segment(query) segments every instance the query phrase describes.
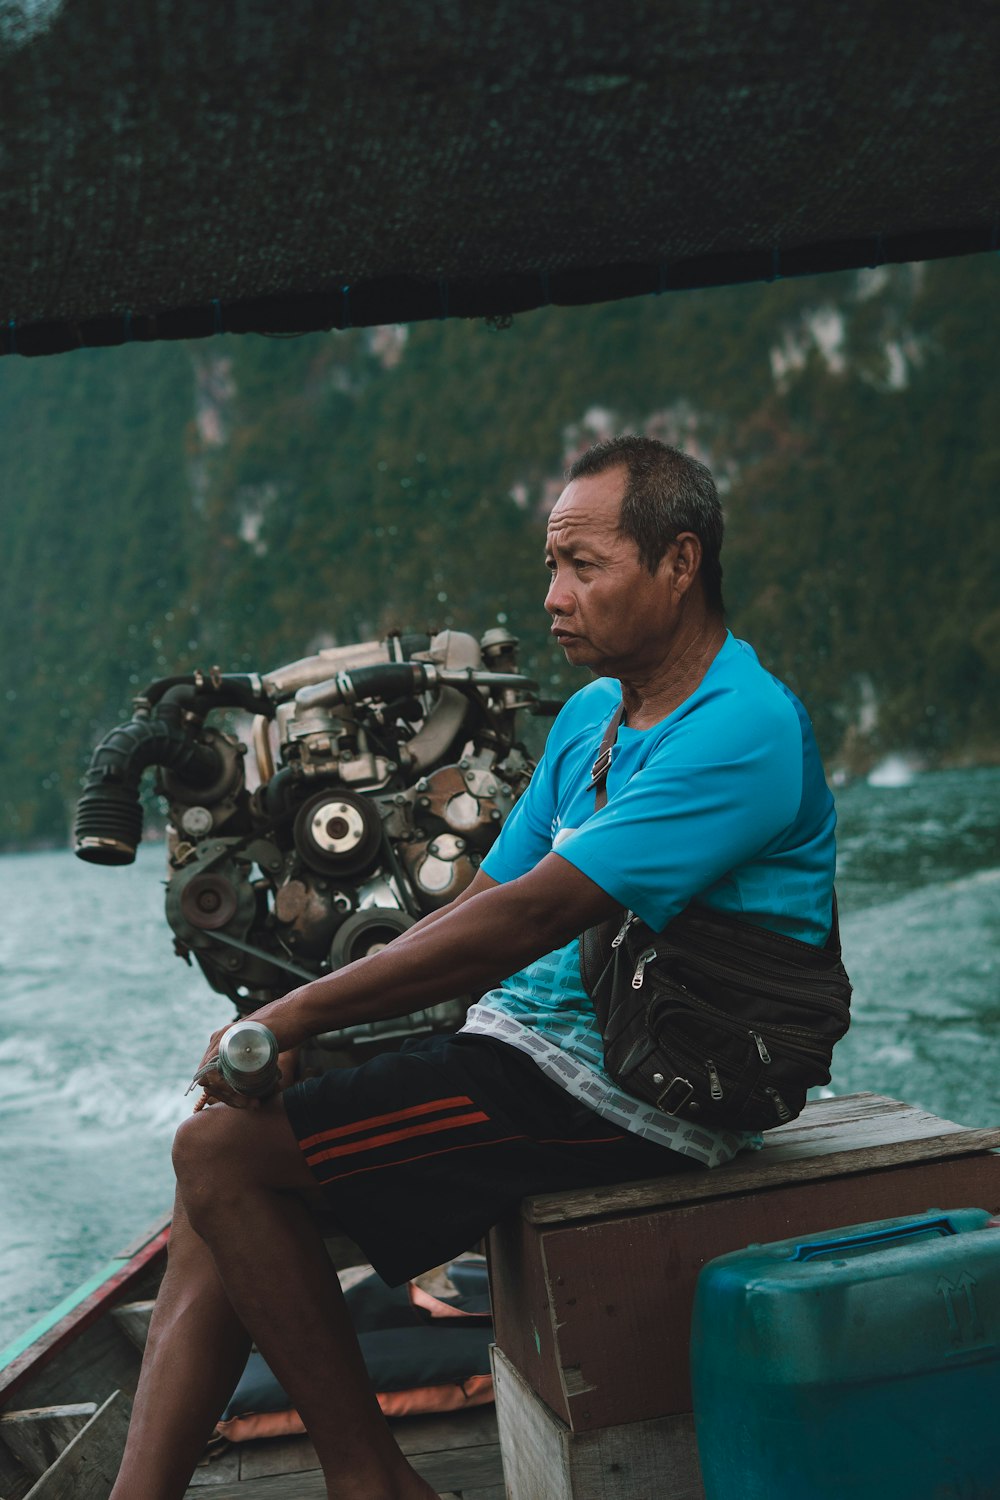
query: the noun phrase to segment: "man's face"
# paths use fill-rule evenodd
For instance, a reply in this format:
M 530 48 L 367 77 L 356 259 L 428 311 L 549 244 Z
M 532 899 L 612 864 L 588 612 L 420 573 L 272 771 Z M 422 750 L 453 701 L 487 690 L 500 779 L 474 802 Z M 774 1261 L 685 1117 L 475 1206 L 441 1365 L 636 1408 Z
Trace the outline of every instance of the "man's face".
M 560 497 L 548 520 L 546 555 L 551 580 L 544 604 L 553 619 L 551 633 L 573 665 L 588 666 L 595 674 L 627 678 L 658 666 L 665 657 L 676 626 L 679 601 L 672 584 L 674 546 L 670 547 L 653 574 L 640 561 L 635 542 L 618 534 L 618 522 L 628 471 L 619 466 L 604 473 L 572 480 Z

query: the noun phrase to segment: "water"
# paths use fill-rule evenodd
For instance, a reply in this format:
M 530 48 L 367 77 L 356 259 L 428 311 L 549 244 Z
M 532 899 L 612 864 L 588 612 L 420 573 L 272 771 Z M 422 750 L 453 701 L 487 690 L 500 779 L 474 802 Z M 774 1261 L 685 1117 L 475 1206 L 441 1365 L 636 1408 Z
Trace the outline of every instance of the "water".
M 174 958 L 163 912 L 163 849 L 141 847 L 137 864 L 128 870 L 102 869 L 80 863 L 69 852 L 8 855 L 0 858 L 0 1275 L 0 1349 L 167 1209 L 172 1198 L 169 1152 L 173 1130 L 192 1105 L 183 1095 L 212 1030 L 234 1018 L 230 1003 L 209 990 L 201 975 Z
M 191 1106 L 182 1095 L 211 1030 L 233 1019 L 229 1003 L 209 990 L 199 972 L 174 959 L 162 908 L 162 849 L 145 845 L 131 870 L 107 870 L 83 865 L 66 852 L 0 856 L 0 1250 L 0 1349 L 168 1207 L 171 1196 L 169 1146 L 174 1127 Z M 840 903 L 846 961 L 855 984 L 855 1023 L 836 1051 L 831 1092 L 876 1089 L 965 1124 L 1000 1125 L 1000 768 L 915 775 L 903 785 L 854 784 L 840 793 Z
M 1000 1125 L 1000 768 L 918 774 L 899 784 L 856 783 L 838 796 L 838 877 L 845 959 L 855 987 L 852 1028 L 835 1051 L 831 1091 L 841 1093 L 869 1089 L 899 1097 L 963 1124 Z

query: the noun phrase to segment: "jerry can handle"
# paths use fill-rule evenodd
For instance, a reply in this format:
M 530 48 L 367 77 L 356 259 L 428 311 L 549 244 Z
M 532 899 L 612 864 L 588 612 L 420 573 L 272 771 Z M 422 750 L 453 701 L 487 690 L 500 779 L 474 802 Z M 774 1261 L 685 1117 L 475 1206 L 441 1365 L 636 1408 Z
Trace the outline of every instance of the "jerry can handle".
M 953 1235 L 958 1233 L 948 1216 L 921 1219 L 909 1224 L 820 1242 L 799 1245 L 789 1259 L 798 1262 L 804 1262 L 840 1252 L 859 1250 L 865 1247 L 880 1247 L 905 1242 L 931 1234 L 942 1236 Z

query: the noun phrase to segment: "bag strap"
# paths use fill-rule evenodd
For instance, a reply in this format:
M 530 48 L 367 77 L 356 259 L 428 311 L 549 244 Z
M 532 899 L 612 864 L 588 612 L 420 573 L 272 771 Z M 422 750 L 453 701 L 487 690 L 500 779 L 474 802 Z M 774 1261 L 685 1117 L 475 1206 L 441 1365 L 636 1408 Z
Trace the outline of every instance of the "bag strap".
M 607 803 L 606 782 L 611 763 L 613 748 L 617 738 L 619 728 L 625 716 L 625 707 L 622 701 L 610 720 L 603 736 L 598 754 L 592 768 L 592 778 L 588 788 L 595 790 L 595 810 L 600 811 Z
M 580 971 L 585 987 L 592 998 L 597 998 L 613 967 L 612 941 L 621 924 L 621 913 L 581 933 L 580 946 Z M 610 719 L 602 739 L 597 757 L 592 768 L 592 778 L 588 788 L 595 791 L 595 810 L 600 811 L 607 803 L 606 784 L 618 731 L 625 717 L 625 705 L 622 701 Z M 821 953 L 826 952 L 839 961 L 841 957 L 841 947 L 836 890 L 832 897 L 832 916 L 831 929 L 825 945 L 814 951 Z M 787 947 L 812 947 L 778 936 L 776 940 Z M 727 924 L 735 931 L 750 926 L 732 917 Z M 722 914 L 705 912 L 721 923 L 726 920 Z M 598 1014 L 603 1028 L 602 1003 L 598 1000 Z M 675 921 L 682 921 L 685 914 L 692 909 L 688 908 Z M 756 933 L 765 934 L 768 929 L 756 928 Z
M 580 940 L 580 972 L 587 991 L 594 1000 L 602 1030 L 607 1019 L 607 995 L 603 1005 L 598 997 L 603 989 L 602 981 L 606 978 L 611 968 L 613 955 L 611 942 L 621 923 L 621 912 L 602 923 L 583 931 Z M 595 810 L 600 811 L 607 803 L 606 783 L 611 763 L 613 749 L 620 726 L 625 717 L 625 704 L 621 702 L 607 725 L 592 771 L 592 778 L 588 788 L 595 791 Z

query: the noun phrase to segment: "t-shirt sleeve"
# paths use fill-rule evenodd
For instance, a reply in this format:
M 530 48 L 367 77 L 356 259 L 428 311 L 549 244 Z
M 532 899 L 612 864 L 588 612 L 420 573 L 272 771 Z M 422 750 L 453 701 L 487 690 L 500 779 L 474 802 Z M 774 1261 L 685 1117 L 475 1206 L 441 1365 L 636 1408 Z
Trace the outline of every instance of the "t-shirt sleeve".
M 795 713 L 783 699 L 752 715 L 694 714 L 678 725 L 622 787 L 610 788 L 607 805 L 559 843 L 558 853 L 657 931 L 696 896 L 721 882 L 729 871 L 765 852 L 797 816 L 802 790 L 802 743 Z
M 526 873 L 551 851 L 553 822 L 555 817 L 555 800 L 549 759 L 544 754 L 532 775 L 530 782 L 510 813 L 497 840 L 484 859 L 482 866 L 484 872 L 499 883 L 505 883 Z

